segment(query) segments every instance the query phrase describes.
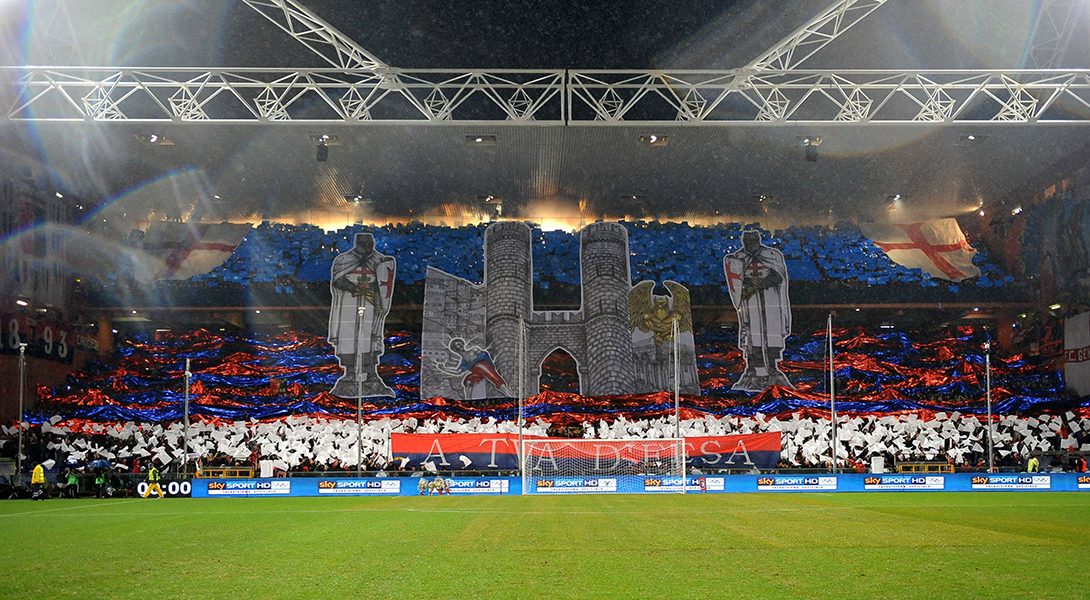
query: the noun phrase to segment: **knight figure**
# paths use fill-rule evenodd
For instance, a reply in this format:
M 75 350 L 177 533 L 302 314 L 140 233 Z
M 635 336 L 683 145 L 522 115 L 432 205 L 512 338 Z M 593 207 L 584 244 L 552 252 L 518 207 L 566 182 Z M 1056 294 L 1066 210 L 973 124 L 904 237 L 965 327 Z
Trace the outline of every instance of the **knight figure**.
M 750 230 L 742 233 L 742 249 L 724 257 L 724 266 L 730 295 L 737 312 L 739 328 L 739 347 L 744 352 L 746 367 L 740 379 L 732 386 L 732 390 L 759 392 L 772 385 L 793 387 L 778 365 L 782 357 L 786 338 L 790 335 L 791 317 L 787 271 L 783 253 L 761 243 L 759 232 Z
M 328 341 L 334 346 L 336 355 L 345 373 L 338 379 L 331 392 L 334 396 L 354 399 L 362 391 L 362 397 L 392 397 L 396 394 L 377 375 L 378 361 L 384 352 L 385 320 L 390 309 L 397 263 L 394 258 L 375 251 L 373 235 L 366 233 L 356 233 L 352 250 L 340 254 L 334 259 L 331 272 L 332 307 L 330 312 Z

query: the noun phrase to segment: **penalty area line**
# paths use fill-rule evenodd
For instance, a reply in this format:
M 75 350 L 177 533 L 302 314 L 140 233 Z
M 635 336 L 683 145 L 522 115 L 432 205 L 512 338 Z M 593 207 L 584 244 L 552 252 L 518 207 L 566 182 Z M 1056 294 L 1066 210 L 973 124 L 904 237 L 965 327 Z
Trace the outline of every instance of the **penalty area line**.
M 91 504 L 85 504 L 67 507 L 48 509 L 33 511 L 26 511 L 18 513 L 0 514 L 0 518 L 16 517 L 21 516 L 32 516 L 40 514 L 51 513 L 62 511 L 74 510 L 104 506 L 116 506 L 122 504 L 127 504 L 139 501 L 144 499 L 131 499 L 126 501 L 116 502 L 107 502 Z M 55 515 L 58 516 L 96 516 L 94 515 Z

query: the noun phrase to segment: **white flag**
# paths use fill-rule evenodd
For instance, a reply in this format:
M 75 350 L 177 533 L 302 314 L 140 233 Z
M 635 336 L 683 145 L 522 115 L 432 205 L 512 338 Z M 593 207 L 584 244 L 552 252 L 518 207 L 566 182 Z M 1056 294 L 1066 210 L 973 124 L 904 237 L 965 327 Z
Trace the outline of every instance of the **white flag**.
M 955 218 L 947 218 L 907 224 L 860 224 L 861 231 L 884 251 L 893 262 L 909 268 L 918 268 L 932 277 L 955 281 L 980 276 L 982 272 L 971 262 L 977 250 L 970 246 Z
M 143 246 L 144 254 L 135 269 L 134 275 L 140 280 L 156 280 L 160 279 L 185 280 L 195 275 L 207 273 L 224 263 L 251 230 L 250 224 L 191 224 L 167 222 L 154 222 L 147 231 Z

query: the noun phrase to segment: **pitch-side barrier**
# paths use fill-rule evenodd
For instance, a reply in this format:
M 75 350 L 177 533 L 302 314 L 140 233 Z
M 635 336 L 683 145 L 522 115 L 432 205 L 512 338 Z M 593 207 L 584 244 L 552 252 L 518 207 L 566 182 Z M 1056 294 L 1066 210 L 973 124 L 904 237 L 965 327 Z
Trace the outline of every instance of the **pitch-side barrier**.
M 1090 474 L 1068 473 L 1025 473 L 1003 474 L 959 473 L 928 475 L 895 474 L 783 475 L 742 475 L 720 476 L 692 475 L 685 477 L 686 493 L 765 493 L 912 491 L 924 492 L 941 491 L 981 492 L 986 491 L 1090 491 Z M 439 495 L 438 489 L 428 489 L 433 477 L 410 477 L 380 478 L 367 478 L 193 479 L 191 497 L 314 497 Z M 644 493 L 680 493 L 681 477 L 626 475 L 606 477 L 575 477 L 538 480 L 526 493 L 537 494 L 616 493 L 620 490 L 640 490 Z M 523 495 L 522 479 L 515 477 L 466 477 L 462 478 L 444 478 L 449 484 L 449 494 L 453 496 L 480 495 Z

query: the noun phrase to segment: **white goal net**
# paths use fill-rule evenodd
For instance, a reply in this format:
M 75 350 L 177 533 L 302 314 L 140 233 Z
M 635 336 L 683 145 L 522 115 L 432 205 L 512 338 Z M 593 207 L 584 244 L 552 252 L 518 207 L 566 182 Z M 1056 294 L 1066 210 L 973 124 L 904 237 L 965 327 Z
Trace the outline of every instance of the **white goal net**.
M 523 494 L 685 492 L 685 471 L 684 439 L 668 439 L 601 440 L 593 439 L 536 439 L 523 441 L 522 454 Z

